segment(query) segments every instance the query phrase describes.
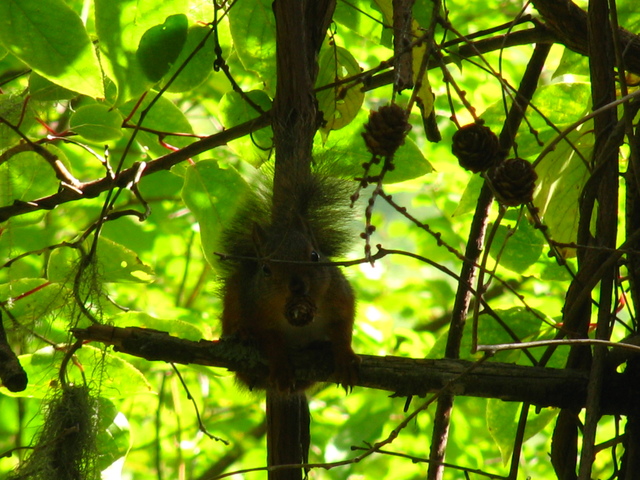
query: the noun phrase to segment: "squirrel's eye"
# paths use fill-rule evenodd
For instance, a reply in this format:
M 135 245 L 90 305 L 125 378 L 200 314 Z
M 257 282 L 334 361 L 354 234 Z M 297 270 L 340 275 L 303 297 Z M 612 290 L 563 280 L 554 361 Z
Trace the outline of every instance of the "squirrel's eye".
M 261 268 L 264 276 L 268 277 L 271 276 L 271 269 L 269 265 L 267 264 L 262 264 Z
M 312 251 L 311 254 L 311 261 L 313 262 L 317 262 L 320 260 L 320 256 L 316 251 Z

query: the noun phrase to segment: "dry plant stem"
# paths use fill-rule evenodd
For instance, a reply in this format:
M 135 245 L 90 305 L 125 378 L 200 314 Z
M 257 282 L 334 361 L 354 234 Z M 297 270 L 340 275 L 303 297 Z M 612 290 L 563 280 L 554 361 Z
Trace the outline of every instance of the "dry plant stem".
M 459 358 L 459 351 L 466 317 L 468 313 L 472 293 L 467 286 L 473 284 L 484 242 L 489 213 L 493 200 L 493 195 L 489 185 L 486 181 L 481 190 L 471 228 L 465 254 L 466 260 L 463 264 L 460 276 L 461 281 L 458 285 L 445 351 L 445 358 Z M 501 150 L 506 152 L 510 150 L 526 109 L 536 89 L 538 80 L 551 46 L 546 44 L 541 44 L 536 47 L 524 73 L 520 87 L 509 112 L 499 138 Z M 438 401 L 435 416 L 430 455 L 430 464 L 427 476 L 427 480 L 438 480 L 442 478 L 443 472 L 442 464 L 444 460 L 453 400 L 453 395 L 445 394 Z
M 613 130 L 617 122 L 617 112 L 613 108 L 594 117 L 594 164 L 601 174 L 597 192 L 598 206 L 595 244 L 615 249 L 618 215 L 618 145 L 607 142 L 613 135 Z M 591 0 L 589 4 L 588 27 L 590 71 L 592 83 L 592 96 L 595 106 L 607 104 L 615 100 L 616 88 L 613 74 L 615 54 L 607 0 Z M 595 437 L 600 416 L 600 399 L 604 370 L 604 363 L 607 350 L 601 346 L 595 346 L 593 350 L 593 360 L 591 368 L 578 479 L 590 480 L 592 465 L 595 459 Z M 617 269 L 613 264 L 601 278 L 596 338 L 602 340 L 609 340 L 612 315 L 612 297 Z
M 524 402 L 521 407 L 514 443 L 513 452 L 510 464 L 510 469 L 508 477 L 508 480 L 517 480 L 520 464 L 521 452 L 522 446 L 524 442 L 524 438 L 530 404 L 525 402 Z
M 479 478 L 484 478 L 498 480 L 507 480 L 507 478 L 502 475 L 498 475 L 487 472 L 480 469 L 476 469 L 448 463 L 444 462 L 443 466 L 446 468 L 459 471 L 460 472 L 464 472 L 465 475 L 470 474 L 475 474 L 479 476 Z M 382 455 L 386 455 L 411 460 L 412 463 L 429 463 L 429 460 L 424 458 L 387 450 L 380 449 L 375 452 Z M 358 451 L 366 449 L 361 447 L 352 447 L 352 450 Z M 469 478 L 467 475 L 465 478 Z
M 625 175 L 626 195 L 626 203 L 625 234 L 629 239 L 633 230 L 640 229 L 640 127 L 636 127 L 635 132 L 629 138 L 630 153 L 629 166 Z M 633 305 L 640 305 L 640 258 L 636 255 L 627 255 L 627 264 L 630 289 L 630 294 Z M 640 241 L 629 242 L 630 249 L 636 251 L 640 250 Z M 637 327 L 633 329 L 637 331 Z
M 617 141 L 610 141 L 614 137 L 623 137 L 611 135 L 617 122 L 615 110 L 607 107 L 615 103 L 615 89 L 613 85 L 613 66 L 606 57 L 613 58 L 611 34 L 601 29 L 609 26 L 605 3 L 594 12 L 590 21 L 595 48 L 591 51 L 590 64 L 592 79 L 592 96 L 594 100 L 594 119 L 595 143 L 592 169 L 594 173 L 584 187 L 580 205 L 580 218 L 577 241 L 578 245 L 592 245 L 615 249 L 615 238 L 617 211 Z M 601 301 L 599 322 L 610 322 L 610 301 L 615 275 L 615 264 L 606 265 L 609 259 L 604 251 L 587 249 L 577 251 L 579 269 L 568 290 L 563 313 L 563 329 L 555 338 L 560 338 L 566 334 L 573 338 L 583 338 L 587 336 L 591 315 L 591 292 L 597 282 L 601 281 Z M 576 478 L 578 429 L 580 425 L 578 410 L 564 409 L 559 414 L 553 436 L 551 459 L 556 473 L 561 480 Z M 587 412 L 591 423 L 584 433 L 580 472 L 581 478 L 588 478 L 594 453 L 592 443 L 598 414 L 597 409 L 598 395 L 592 390 L 590 407 Z M 592 361 L 591 352 L 587 347 L 573 347 L 570 352 L 566 368 L 589 369 Z M 592 373 L 596 386 L 601 379 L 601 358 L 605 352 L 599 351 Z M 592 216 L 596 202 L 599 206 L 596 221 L 596 238 L 592 239 L 590 229 Z M 554 350 L 551 346 L 540 360 L 546 363 Z M 601 21 L 604 25 L 592 25 Z M 614 222 L 612 230 L 610 221 Z
M 482 262 L 478 268 L 477 293 L 478 300 L 482 299 L 490 284 L 485 284 L 484 275 L 486 271 L 493 277 L 495 276 L 495 269 L 497 268 L 502 252 L 502 248 L 496 258 L 495 267 L 492 272 L 488 272 L 486 267 L 490 250 L 494 240 L 498 228 L 507 210 L 505 206 L 500 206 L 497 218 L 494 222 L 486 241 L 486 248 L 482 257 Z M 476 301 L 474 304 L 472 320 L 472 329 L 471 352 L 474 353 L 477 351 L 478 335 L 478 323 L 481 301 Z M 506 246 L 506 242 L 510 235 L 508 233 L 505 237 L 505 243 L 502 247 Z

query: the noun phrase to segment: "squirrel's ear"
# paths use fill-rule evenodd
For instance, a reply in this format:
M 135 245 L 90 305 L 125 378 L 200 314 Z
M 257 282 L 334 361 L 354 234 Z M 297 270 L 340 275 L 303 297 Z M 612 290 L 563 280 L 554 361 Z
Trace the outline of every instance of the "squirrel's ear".
M 252 238 L 255 250 L 256 256 L 261 259 L 264 256 L 265 248 L 267 241 L 267 234 L 263 227 L 257 223 L 253 223 Z

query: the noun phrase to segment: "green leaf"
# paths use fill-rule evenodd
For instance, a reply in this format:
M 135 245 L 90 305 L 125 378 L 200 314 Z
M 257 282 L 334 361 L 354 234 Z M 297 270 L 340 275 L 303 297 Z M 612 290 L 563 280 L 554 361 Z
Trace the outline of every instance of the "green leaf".
M 63 0 L 5 0 L 0 3 L 0 40 L 8 50 L 39 74 L 53 82 L 67 89 L 96 98 L 104 98 L 104 93 L 102 72 L 92 43 L 78 15 Z
M 142 262 L 134 252 L 117 243 L 105 238 L 99 238 L 97 253 L 100 266 L 101 281 L 108 283 L 148 283 L 153 281 L 154 272 L 152 268 Z
M 577 53 L 565 47 L 559 64 L 552 76 L 554 79 L 566 74 L 575 75 L 589 75 L 589 61 L 588 57 Z
M 41 278 L 24 278 L 10 283 L 0 285 L 0 302 L 7 302 L 7 307 L 13 317 L 17 319 L 20 324 L 29 324 L 36 321 L 40 321 L 47 315 L 58 311 L 67 303 L 70 292 L 65 289 L 61 289 L 60 285 L 52 284 Z
M 345 84 L 323 89 L 317 93 L 318 109 L 322 112 L 325 123 L 321 130 L 327 135 L 332 130 L 338 130 L 349 124 L 356 117 L 363 103 L 364 95 L 360 84 Z M 337 82 L 345 78 L 359 74 L 361 70 L 358 63 L 347 49 L 331 45 L 321 53 L 319 60 L 319 71 L 316 86 L 320 87 Z
M 490 254 L 495 260 L 498 254 L 502 250 L 499 260 L 500 266 L 521 274 L 525 272 L 530 266 L 536 263 L 543 251 L 545 244 L 544 237 L 525 219 L 520 221 L 515 232 L 511 229 L 504 225 L 499 225 L 493 242 L 490 248 Z M 504 250 L 505 241 L 507 242 Z
M 13 125 L 19 125 L 21 133 L 29 130 L 35 122 L 34 120 L 38 115 L 33 108 L 32 102 L 28 102 L 20 95 L 5 94 L 0 96 L 0 118 Z M 0 152 L 23 141 L 20 135 L 3 122 L 0 122 Z
M 242 198 L 249 188 L 240 175 L 232 168 L 222 169 L 218 167 L 217 162 L 210 160 L 198 162 L 187 169 L 182 193 L 182 197 L 185 203 L 198 220 L 200 227 L 201 241 L 205 257 L 211 265 L 216 266 L 218 261 L 214 253 L 217 249 L 220 233 L 232 218 L 238 205 L 238 200 Z
M 141 40 L 146 31 L 155 26 L 163 24 L 170 15 L 187 14 L 187 0 L 175 0 L 171 2 L 158 2 L 154 0 L 95 0 L 95 14 L 96 30 L 100 39 L 99 47 L 102 53 L 103 63 L 110 77 L 114 80 L 118 90 L 117 94 L 116 105 L 120 105 L 130 99 L 138 96 L 152 86 L 153 82 L 148 79 L 144 73 L 136 55 Z
M 141 39 L 137 50 L 136 55 L 144 73 L 151 81 L 156 82 L 162 78 L 170 69 L 178 57 L 185 43 L 187 36 L 188 21 L 186 15 L 182 14 L 168 16 L 163 24 L 154 26 L 146 31 Z
M 577 234 L 579 219 L 579 201 L 584 187 L 591 174 L 582 158 L 575 152 L 574 145 L 586 160 L 591 158 L 594 138 L 591 132 L 591 121 L 581 127 L 581 132 L 573 132 L 567 137 L 572 145 L 565 141 L 561 141 L 552 152 L 540 160 L 535 169 L 538 176 L 537 187 L 534 193 L 533 203 L 539 210 L 539 214 L 550 235 L 556 242 L 565 243 L 573 243 L 577 241 Z M 575 249 L 560 249 L 564 257 L 575 255 Z
M 96 252 L 97 258 L 97 273 L 101 282 L 108 283 L 148 283 L 152 281 L 154 273 L 151 267 L 141 262 L 134 252 L 106 238 L 99 238 Z M 50 256 L 47 271 L 49 280 L 53 282 L 62 283 L 69 281 L 75 274 L 79 259 L 79 253 L 73 248 L 61 248 L 52 252 Z
M 484 183 L 484 178 L 479 175 L 472 175 L 469 180 L 458 205 L 453 214 L 453 217 L 462 215 L 466 213 L 473 212 L 475 209 L 477 204 L 477 200 Z
M 193 129 L 185 115 L 174 103 L 164 97 L 160 97 L 149 112 L 144 119 L 143 126 L 150 129 L 160 132 L 169 133 L 169 132 L 186 134 L 193 134 Z M 139 131 L 135 139 L 144 147 L 148 149 L 153 154 L 158 156 L 167 154 L 169 151 L 166 146 L 161 145 L 157 135 L 149 132 Z M 123 115 L 128 116 L 133 108 L 137 106 L 137 110 L 133 117 L 131 123 L 137 123 L 140 117 L 141 112 L 149 105 L 153 97 L 149 94 L 139 106 L 137 101 L 133 100 L 123 105 L 120 109 Z M 183 147 L 193 142 L 196 139 L 186 136 L 177 136 L 168 134 L 162 138 L 164 142 L 175 147 Z
M 231 8 L 228 15 L 234 47 L 242 64 L 246 70 L 256 72 L 265 84 L 267 92 L 275 93 L 276 81 L 276 64 L 274 60 L 276 55 L 275 20 L 272 10 L 272 0 L 255 0 L 242 5 L 242 8 Z
M 89 141 L 98 142 L 103 142 L 120 138 L 123 135 L 122 128 L 123 117 L 118 111 L 106 105 L 96 104 L 85 105 L 77 109 L 71 117 L 69 123 L 71 129 Z
M 135 326 L 152 329 L 165 332 L 183 339 L 197 341 L 201 340 L 204 336 L 202 331 L 190 323 L 173 318 L 171 319 L 160 319 L 143 312 L 126 312 L 116 316 L 111 319 L 116 326 L 127 327 Z
M 532 103 L 537 110 L 544 113 L 544 117 L 532 111 L 528 116 L 528 123 L 521 126 L 518 138 L 518 156 L 527 159 L 536 157 L 541 152 L 541 144 L 546 144 L 557 136 L 559 132 L 576 121 L 582 113 L 586 113 L 590 110 L 591 100 L 590 86 L 586 83 L 565 83 L 561 82 L 542 86 L 536 90 Z M 493 127 L 498 131 L 496 127 L 503 124 L 505 119 L 503 101 L 498 101 L 486 110 L 481 117 L 487 125 Z M 535 135 L 530 133 L 535 130 Z
M 123 420 L 124 416 L 119 414 L 118 407 L 110 400 L 103 397 L 98 397 L 98 420 L 96 444 L 98 453 L 97 466 L 97 471 L 102 471 L 111 465 L 118 459 L 126 455 L 130 447 L 130 430 L 128 422 Z
M 27 151 L 16 154 L 0 165 L 0 206 L 8 205 L 16 201 L 30 201 L 56 193 L 60 182 L 52 168 L 42 156 L 32 151 Z M 21 224 L 36 223 L 44 216 L 44 212 L 36 212 L 15 219 Z M 54 146 L 53 152 L 60 153 Z
M 488 399 L 487 404 L 486 419 L 489 432 L 496 443 L 500 451 L 502 460 L 505 465 L 509 462 L 513 449 L 518 423 L 519 415 L 522 408 L 522 404 L 514 402 L 506 402 L 496 399 Z M 529 439 L 539 432 L 558 415 L 558 409 L 546 408 L 537 413 L 532 411 L 533 407 L 529 412 L 525 429 L 524 441 Z
M 496 309 L 494 312 L 500 319 L 515 335 L 521 342 L 536 339 L 542 325 L 542 320 L 523 307 L 514 307 L 506 310 Z M 487 314 L 481 314 L 478 319 L 478 345 L 496 345 L 506 343 L 513 343 L 515 340 L 505 328 L 500 325 L 493 317 Z M 461 348 L 461 358 L 468 359 L 476 359 L 482 356 L 482 353 L 470 354 L 472 342 L 472 330 L 469 326 L 464 332 Z M 499 351 L 491 360 L 509 363 L 516 363 L 521 357 L 521 350 Z M 439 338 L 427 358 L 443 358 L 447 339 L 445 334 Z M 526 357 L 522 357 L 525 363 L 529 362 Z M 543 314 L 539 313 L 540 317 L 545 318 Z
M 171 92 L 183 92 L 191 90 L 205 82 L 212 72 L 212 66 L 215 58 L 214 47 L 214 37 L 210 33 L 210 28 L 197 25 L 189 28 L 185 44 L 180 54 L 169 71 L 165 76 L 165 81 L 167 81 L 175 74 L 177 70 L 187 59 L 208 34 L 209 35 L 203 47 L 190 59 L 188 64 L 182 70 L 179 75 L 171 84 L 167 90 Z
M 320 152 L 328 152 L 340 160 L 338 167 L 341 175 L 347 177 L 362 176 L 362 164 L 371 160 L 371 155 L 365 147 L 364 142 L 361 136 L 362 126 L 367 120 L 367 112 L 360 110 L 356 119 L 344 128 L 331 134 L 324 144 L 320 145 L 320 135 L 316 136 L 315 151 Z M 404 144 L 399 148 L 394 156 L 395 169 L 385 175 L 385 183 L 395 183 L 413 179 L 432 172 L 433 168 L 420 149 L 411 138 L 407 137 Z M 376 175 L 378 171 L 373 171 L 369 174 Z
M 32 99 L 40 101 L 54 101 L 71 99 L 77 96 L 77 93 L 54 83 L 33 71 L 29 78 L 29 91 Z
M 109 353 L 91 346 L 86 345 L 75 353 L 75 362 L 69 362 L 70 366 L 67 370 L 67 378 L 72 383 L 84 384 L 85 380 L 99 382 L 101 387 L 101 394 L 106 398 L 117 399 L 143 393 L 152 393 L 151 387 L 141 372 L 131 364 Z M 8 396 L 19 397 L 44 398 L 49 395 L 51 388 L 58 384 L 58 370 L 65 354 L 63 350 L 49 346 L 30 354 L 19 356 L 20 363 L 28 375 L 29 381 L 27 389 L 22 392 L 13 393 L 8 391 L 5 387 L 0 387 L 0 392 Z M 104 376 L 103 371 L 108 371 L 110 375 Z
M 229 146 L 240 158 L 256 166 L 267 160 L 273 137 L 271 126 L 254 132 L 250 137 L 246 136 L 230 142 Z M 220 119 L 226 129 L 256 118 L 260 114 L 253 107 L 249 105 L 243 96 L 237 92 L 231 91 L 224 95 L 219 104 L 219 111 Z M 244 94 L 249 99 L 266 111 L 271 108 L 271 100 L 264 91 L 254 90 Z

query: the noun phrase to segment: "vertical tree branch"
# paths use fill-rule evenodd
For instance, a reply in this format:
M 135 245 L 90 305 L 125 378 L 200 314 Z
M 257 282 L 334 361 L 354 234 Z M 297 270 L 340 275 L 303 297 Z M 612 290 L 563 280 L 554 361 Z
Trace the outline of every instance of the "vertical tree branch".
M 618 144 L 609 140 L 616 137 L 613 132 L 617 122 L 616 109 L 611 108 L 594 117 L 594 163 L 600 178 L 597 192 L 598 202 L 598 215 L 596 223 L 596 245 L 611 249 L 616 248 L 616 239 L 618 212 Z M 608 0 L 591 0 L 589 4 L 588 17 L 588 31 L 589 59 L 592 87 L 593 109 L 598 108 L 615 100 L 614 62 L 615 56 L 609 13 Z M 591 470 L 595 455 L 595 436 L 600 415 L 600 399 L 605 356 L 608 350 L 601 346 L 594 346 L 594 354 L 590 377 L 579 472 L 579 479 L 586 480 L 591 479 Z M 596 337 L 602 340 L 609 339 L 612 322 L 612 298 L 617 267 L 613 266 L 601 277 Z
M 297 208 L 297 186 L 311 176 L 311 158 L 313 139 L 318 126 L 318 116 L 314 87 L 318 71 L 317 56 L 335 9 L 335 0 L 275 0 L 273 4 L 276 27 L 276 44 L 277 84 L 272 113 L 272 124 L 276 157 L 273 191 L 272 216 L 288 220 Z M 281 397 L 267 389 L 268 459 L 269 466 L 306 462 L 309 448 L 309 422 L 307 401 L 303 394 Z M 302 468 L 269 470 L 268 478 L 272 480 L 298 480 L 304 477 Z M 281 433 L 274 439 L 276 430 Z
M 335 8 L 335 0 L 276 0 L 273 5 L 276 22 L 277 62 L 277 85 L 272 114 L 272 124 L 276 157 L 274 181 L 274 210 L 285 214 L 291 207 L 292 189 L 296 180 L 307 178 L 310 174 L 312 145 L 314 136 L 319 124 L 314 88 L 318 71 L 317 56 Z
M 478 264 L 482 252 L 489 214 L 494 197 L 489 186 L 485 181 L 478 200 L 465 253 L 466 261 L 462 265 L 445 352 L 445 358 L 459 358 L 461 341 L 472 295 L 468 286 L 473 285 L 477 270 L 474 266 Z M 513 145 L 515 137 L 528 105 L 537 87 L 538 80 L 551 47 L 547 44 L 537 44 L 525 71 L 520 86 L 509 111 L 499 138 L 501 151 L 508 152 Z M 428 474 L 428 480 L 438 480 L 442 478 L 445 453 L 448 436 L 451 412 L 453 405 L 453 395 L 445 394 L 440 397 L 436 408 Z

